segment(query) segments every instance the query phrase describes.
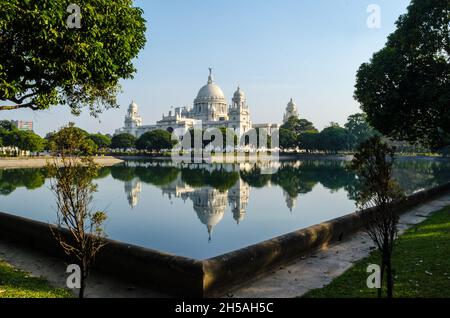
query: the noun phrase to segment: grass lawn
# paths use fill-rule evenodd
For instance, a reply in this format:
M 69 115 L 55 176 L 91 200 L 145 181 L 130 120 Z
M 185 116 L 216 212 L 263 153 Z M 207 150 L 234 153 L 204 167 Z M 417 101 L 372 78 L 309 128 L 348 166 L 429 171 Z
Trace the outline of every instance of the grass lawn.
M 73 297 L 70 291 L 62 289 L 57 289 L 50 286 L 48 282 L 41 278 L 32 277 L 28 274 L 13 267 L 0 259 L 0 298 L 56 298 Z
M 395 281 L 394 288 L 394 297 L 425 297 L 450 298 L 450 206 L 434 213 L 422 223 L 415 226 L 400 236 L 394 249 L 393 264 Z M 378 252 L 373 252 L 370 256 L 358 262 L 354 266 L 323 288 L 313 290 L 302 296 L 308 298 L 355 298 L 362 297 L 367 298 L 376 297 L 377 293 L 376 289 L 367 288 L 366 281 L 369 274 L 366 271 L 368 264 L 379 264 Z M 385 294 L 385 287 L 382 292 Z

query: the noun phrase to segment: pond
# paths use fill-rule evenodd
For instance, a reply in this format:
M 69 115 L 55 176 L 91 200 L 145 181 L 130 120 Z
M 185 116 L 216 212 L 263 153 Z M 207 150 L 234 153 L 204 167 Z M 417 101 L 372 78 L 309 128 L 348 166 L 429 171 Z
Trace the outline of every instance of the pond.
M 199 259 L 209 258 L 356 211 L 354 199 L 357 182 L 354 174 L 346 169 L 346 162 L 342 160 L 317 159 L 313 160 L 286 160 L 279 163 L 275 174 L 261 174 L 261 166 L 249 164 L 179 164 L 161 160 L 131 160 L 115 166 L 101 168 L 95 182 L 99 186 L 94 201 L 95 208 L 105 210 L 108 216 L 105 226 L 109 238 L 174 254 Z M 0 211 L 54 224 L 56 217 L 54 194 L 49 191 L 50 181 L 46 168 L 0 170 Z M 442 160 L 418 159 L 403 159 L 396 162 L 395 177 L 406 193 L 428 188 L 450 181 L 450 162 Z

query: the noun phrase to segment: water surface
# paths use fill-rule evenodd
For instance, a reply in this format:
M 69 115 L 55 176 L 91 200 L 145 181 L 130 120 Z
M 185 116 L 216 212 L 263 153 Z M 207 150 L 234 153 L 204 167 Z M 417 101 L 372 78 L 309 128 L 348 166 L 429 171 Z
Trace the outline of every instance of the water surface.
M 106 231 L 109 238 L 183 256 L 201 259 L 212 257 L 347 214 L 355 210 L 354 200 L 357 181 L 354 175 L 345 168 L 346 162 L 338 160 L 320 160 L 282 161 L 274 175 L 261 175 L 261 167 L 248 164 L 199 164 L 181 165 L 166 161 L 143 160 L 139 161 L 127 161 L 119 165 L 101 169 L 95 181 L 99 190 L 95 196 L 95 208 L 107 210 Z M 44 222 L 54 223 L 56 218 L 54 196 L 49 190 L 50 180 L 45 168 L 0 170 L 0 210 Z M 395 176 L 406 193 L 410 193 L 450 181 L 450 162 L 441 160 L 409 160 L 399 160 L 396 165 Z

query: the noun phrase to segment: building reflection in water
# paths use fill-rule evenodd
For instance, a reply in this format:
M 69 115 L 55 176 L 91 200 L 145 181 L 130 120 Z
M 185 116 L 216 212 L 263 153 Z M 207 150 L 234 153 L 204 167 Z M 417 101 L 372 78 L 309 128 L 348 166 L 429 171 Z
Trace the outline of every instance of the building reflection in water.
M 234 185 L 227 190 L 220 190 L 210 186 L 195 187 L 190 185 L 184 181 L 180 170 L 174 180 L 166 184 L 159 186 L 162 191 L 163 196 L 167 196 L 170 201 L 176 198 L 185 201 L 190 200 L 200 222 L 205 225 L 208 233 L 208 239 L 211 240 L 212 233 L 215 226 L 223 219 L 227 206 L 230 206 L 231 212 L 235 221 L 238 225 L 244 219 L 249 199 L 250 186 L 240 178 L 238 177 Z M 130 206 L 133 208 L 138 204 L 139 196 L 141 189 L 141 183 L 140 178 L 136 177 L 132 179 L 125 181 L 124 189 Z M 241 165 L 237 165 L 237 167 L 227 167 L 228 172 L 237 171 L 246 168 Z
M 139 199 L 139 195 L 141 191 L 142 185 L 141 187 L 141 182 L 138 177 L 136 177 L 129 181 L 125 181 L 124 185 L 124 189 L 127 196 L 127 199 L 129 204 L 132 209 L 136 206 L 137 206 Z
M 193 187 L 184 182 L 180 173 L 174 181 L 161 187 L 163 195 L 167 195 L 170 200 L 175 197 L 184 201 L 191 200 L 195 211 L 200 221 L 206 226 L 210 241 L 214 227 L 222 220 L 228 203 L 231 208 L 234 220 L 238 223 L 243 220 L 245 215 L 249 197 L 249 193 L 250 187 L 240 179 L 229 190 L 221 191 L 210 186 L 198 188 Z

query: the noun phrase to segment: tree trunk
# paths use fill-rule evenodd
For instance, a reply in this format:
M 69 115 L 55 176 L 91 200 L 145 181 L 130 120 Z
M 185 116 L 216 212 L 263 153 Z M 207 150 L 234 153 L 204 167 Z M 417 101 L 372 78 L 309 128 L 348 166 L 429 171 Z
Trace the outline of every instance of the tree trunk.
M 383 285 L 384 275 L 386 268 L 384 260 L 384 258 L 382 257 L 380 269 L 380 287 L 377 292 L 377 296 L 378 298 L 382 298 L 382 289 Z
M 392 272 L 391 255 L 387 255 L 386 257 L 386 261 L 387 287 L 387 298 L 392 299 L 393 297 L 393 276 Z

